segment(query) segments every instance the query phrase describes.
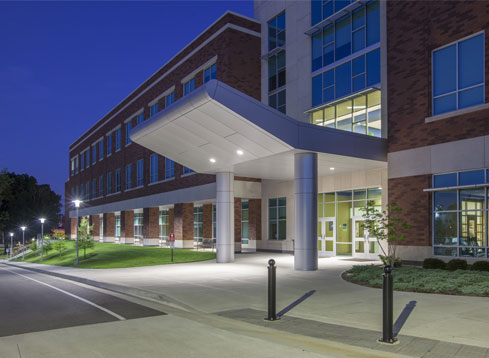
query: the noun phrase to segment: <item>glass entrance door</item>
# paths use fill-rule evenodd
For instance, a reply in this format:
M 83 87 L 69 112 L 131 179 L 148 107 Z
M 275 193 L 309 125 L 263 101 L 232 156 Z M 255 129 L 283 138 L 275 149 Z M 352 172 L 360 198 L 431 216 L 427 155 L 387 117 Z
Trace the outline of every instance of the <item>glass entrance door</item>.
M 354 230 L 353 235 L 353 254 L 355 257 L 376 258 L 379 252 L 378 242 L 377 242 L 376 238 L 370 237 L 369 236 L 363 225 L 364 219 L 360 217 L 353 217 L 353 226 Z
M 335 218 L 328 217 L 326 218 L 318 218 L 318 256 L 332 256 L 336 255 L 335 245 L 336 241 L 335 235 L 336 231 L 335 226 Z

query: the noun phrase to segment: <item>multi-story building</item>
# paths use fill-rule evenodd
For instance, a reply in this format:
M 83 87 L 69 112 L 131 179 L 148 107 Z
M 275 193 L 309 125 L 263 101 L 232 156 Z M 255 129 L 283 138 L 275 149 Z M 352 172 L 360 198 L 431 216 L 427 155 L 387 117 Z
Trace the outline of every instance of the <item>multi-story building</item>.
M 75 215 L 68 202 L 73 198 L 83 197 L 85 204 L 79 215 L 89 215 L 99 240 L 156 245 L 174 232 L 178 247 L 191 248 L 200 241 L 216 239 L 218 263 L 233 261 L 235 251 L 257 250 L 294 252 L 296 269 L 316 269 L 318 256 L 344 255 L 371 258 L 379 254 L 379 245 L 363 231 L 362 210 L 370 200 L 381 210 L 390 201 L 397 201 L 411 226 L 398 251 L 405 260 L 419 260 L 432 256 L 487 257 L 486 202 L 489 177 L 486 161 L 485 115 L 489 114 L 485 76 L 489 62 L 485 54 L 488 5 L 483 2 L 411 2 L 346 0 L 278 1 L 255 0 L 255 20 L 227 12 L 70 146 L 70 178 L 66 184 L 66 197 L 73 235 Z

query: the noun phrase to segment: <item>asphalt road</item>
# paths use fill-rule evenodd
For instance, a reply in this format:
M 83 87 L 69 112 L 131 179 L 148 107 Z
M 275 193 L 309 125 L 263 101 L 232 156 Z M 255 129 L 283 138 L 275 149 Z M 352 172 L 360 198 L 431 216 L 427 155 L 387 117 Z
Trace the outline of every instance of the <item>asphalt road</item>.
M 114 296 L 67 281 L 26 270 L 0 264 L 0 337 L 9 336 L 24 333 L 36 332 L 54 329 L 109 322 L 162 315 L 165 313 Z

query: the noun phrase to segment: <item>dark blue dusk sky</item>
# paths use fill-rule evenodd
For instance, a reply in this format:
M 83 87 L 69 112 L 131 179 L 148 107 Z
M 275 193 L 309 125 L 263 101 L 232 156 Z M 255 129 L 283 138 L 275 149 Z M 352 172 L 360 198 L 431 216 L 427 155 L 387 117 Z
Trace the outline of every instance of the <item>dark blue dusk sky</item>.
M 64 195 L 64 183 L 68 178 L 68 147 L 76 139 L 227 10 L 234 11 L 247 16 L 253 17 L 253 1 L 163 1 L 159 2 L 0 2 L 0 169 L 6 168 L 17 173 L 26 173 L 36 177 L 41 184 L 49 184 L 59 195 Z

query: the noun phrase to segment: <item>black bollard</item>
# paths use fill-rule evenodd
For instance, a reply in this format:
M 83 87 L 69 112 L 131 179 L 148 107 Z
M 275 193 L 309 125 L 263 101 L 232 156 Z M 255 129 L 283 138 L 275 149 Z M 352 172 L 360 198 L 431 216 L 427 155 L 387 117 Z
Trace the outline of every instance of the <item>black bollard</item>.
M 389 264 L 384 267 L 383 282 L 383 327 L 382 338 L 379 342 L 392 344 L 392 343 L 396 342 L 393 331 L 393 283 L 392 268 Z
M 276 268 L 274 259 L 270 259 L 268 262 L 269 266 L 268 267 L 268 316 L 265 320 L 273 321 L 278 320 L 276 313 Z

